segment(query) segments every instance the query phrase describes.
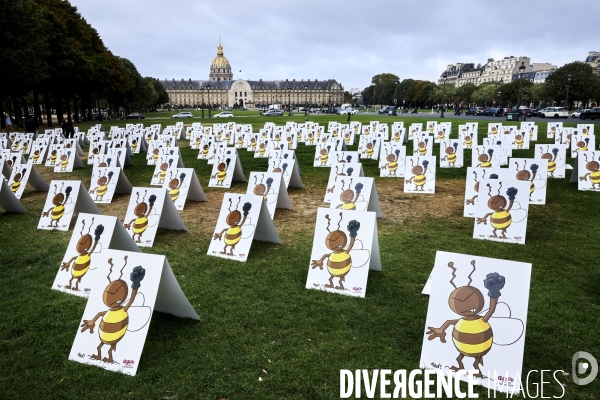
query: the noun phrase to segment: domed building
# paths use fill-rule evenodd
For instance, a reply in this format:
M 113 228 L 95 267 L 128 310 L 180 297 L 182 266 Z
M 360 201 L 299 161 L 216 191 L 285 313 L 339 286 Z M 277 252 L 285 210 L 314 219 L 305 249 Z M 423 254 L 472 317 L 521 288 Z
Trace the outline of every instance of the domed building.
M 165 80 L 161 82 L 169 95 L 170 105 L 189 107 L 211 106 L 213 109 L 219 107 L 244 107 L 250 109 L 268 106 L 274 104 L 298 106 L 323 107 L 339 105 L 343 102 L 343 86 L 334 79 L 324 80 L 302 80 L 290 79 L 269 81 L 257 80 L 234 80 L 231 66 L 224 53 L 220 38 L 216 56 L 211 63 L 208 80 Z

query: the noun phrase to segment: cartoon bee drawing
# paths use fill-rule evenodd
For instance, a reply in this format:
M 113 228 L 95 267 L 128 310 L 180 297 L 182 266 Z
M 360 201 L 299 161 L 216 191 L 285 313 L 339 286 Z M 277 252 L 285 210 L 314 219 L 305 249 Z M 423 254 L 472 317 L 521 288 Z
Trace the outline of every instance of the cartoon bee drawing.
M 334 288 L 338 290 L 345 290 L 344 284 L 346 277 L 352 268 L 360 268 L 368 263 L 370 256 L 370 251 L 363 249 L 362 242 L 357 237 L 360 226 L 360 222 L 356 220 L 350 220 L 346 228 L 350 237 L 349 244 L 347 234 L 339 228 L 344 215 L 340 211 L 339 216 L 338 227 L 333 233 L 330 229 L 331 221 L 329 214 L 326 214 L 328 235 L 325 240 L 325 244 L 330 253 L 326 253 L 318 260 L 312 260 L 311 265 L 312 269 L 318 268 L 322 271 L 325 259 L 327 259 L 327 269 L 330 275 L 326 288 Z M 334 286 L 333 279 L 338 278 L 338 285 Z
M 131 144 L 132 151 L 135 152 L 137 151 L 138 143 L 137 139 L 133 138 L 135 139 L 132 139 Z
M 451 146 L 447 146 L 444 151 L 446 155 L 442 158 L 441 159 L 440 161 L 447 161 L 450 168 L 451 167 L 456 167 L 457 156 L 456 154 L 458 146 L 458 142 L 454 142 Z
M 231 158 L 227 158 L 224 163 L 222 159 L 221 161 L 217 166 L 217 170 L 218 172 L 212 175 L 210 179 L 216 179 L 217 181 L 216 185 L 220 186 L 224 186 L 224 181 L 226 180 L 227 176 L 227 172 L 229 168 L 231 160 Z
M 438 140 L 445 140 L 446 134 L 446 129 L 444 128 L 437 132 L 437 136 Z
M 489 134 L 493 137 L 497 136 L 498 134 L 498 125 L 494 125 L 493 127 L 492 125 L 491 132 Z
M 164 182 L 166 178 L 167 173 L 167 169 L 171 167 L 173 162 L 173 158 L 169 158 L 167 162 L 164 162 L 160 164 L 159 168 L 159 172 L 158 172 L 152 176 L 155 178 L 159 178 L 158 179 L 157 185 L 158 184 L 162 185 Z
M 238 134 L 237 139 L 237 146 L 238 148 L 242 148 L 244 146 L 245 140 L 245 135 L 243 134 Z
M 127 265 L 127 260 L 128 256 L 124 256 L 124 264 L 120 272 L 119 279 L 111 281 L 110 277 L 114 266 L 112 257 L 108 261 L 110 268 L 107 277 L 109 283 L 106 287 L 103 294 L 103 303 L 110 308 L 106 311 L 99 312 L 90 320 L 83 320 L 80 333 L 88 330 L 92 335 L 96 325 L 96 321 L 101 318 L 98 331 L 100 343 L 97 349 L 97 354 L 91 355 L 91 359 L 105 362 L 110 364 L 114 362 L 113 358 L 113 354 L 117 349 L 117 345 L 123 338 L 127 331 L 134 332 L 140 330 L 150 321 L 151 313 L 151 308 L 144 306 L 133 306 L 135 300 L 138 294 L 144 297 L 142 293 L 138 291 L 145 276 L 145 269 L 140 266 L 134 267 L 130 275 L 131 285 L 132 290 L 130 299 L 127 302 L 128 292 L 128 286 L 126 282 L 122 280 L 123 271 Z M 147 310 L 147 317 L 137 322 L 142 327 L 133 327 L 130 318 L 129 312 L 133 313 L 135 308 L 138 313 L 142 307 Z M 102 358 L 102 346 L 109 346 L 108 353 L 108 357 Z
M 413 152 L 414 154 L 418 153 L 420 156 L 424 156 L 427 154 L 427 150 L 428 138 L 426 138 L 422 141 L 420 141 L 417 143 L 417 147 Z
M 506 283 L 505 277 L 495 272 L 487 274 L 483 282 L 490 299 L 488 308 L 483 316 L 479 315 L 484 311 L 485 301 L 484 296 L 478 288 L 471 286 L 472 276 L 476 269 L 476 262 L 474 259 L 471 263 L 473 269 L 469 276 L 469 283 L 465 286 L 457 287 L 454 282 L 456 269 L 453 262 L 448 262 L 448 267 L 452 269 L 452 278 L 449 283 L 456 289 L 449 295 L 448 302 L 450 309 L 462 318 L 447 320 L 440 328 L 428 327 L 426 332 L 429 341 L 439 338 L 442 343 L 446 343 L 446 329 L 453 324 L 452 341 L 459 353 L 457 360 L 458 366 L 450 367 L 454 371 L 465 370 L 463 362 L 464 357 L 474 358 L 473 368 L 479 372 L 473 376 L 483 378 L 479 365 L 484 365 L 483 357 L 489 353 L 493 345 L 506 346 L 516 343 L 522 336 L 524 332 L 524 324 L 522 320 L 510 317 L 510 307 L 505 303 L 499 302 L 500 292 L 504 287 Z M 495 338 L 491 323 L 500 323 L 501 320 L 503 324 L 509 324 L 511 328 L 511 334 L 515 336 L 510 338 Z M 500 305 L 509 312 L 504 316 L 492 317 L 500 312 Z
M 522 149 L 525 141 L 524 140 L 523 134 L 518 134 L 513 138 L 515 139 L 512 144 L 517 146 L 518 149 Z
M 555 125 L 551 125 L 550 130 L 548 137 L 552 138 L 556 136 L 557 126 Z
M 33 163 L 36 164 L 40 161 L 40 151 L 39 149 L 35 149 L 33 153 Z
M 585 136 L 589 135 L 590 130 L 590 126 L 587 126 L 582 128 L 582 134 Z
M 160 148 L 161 150 L 162 146 L 157 147 L 159 148 L 154 148 L 151 153 L 148 157 L 147 159 L 151 162 L 150 163 L 149 165 L 156 165 L 160 156 Z
M 552 150 L 552 154 L 550 154 L 549 147 L 551 146 L 547 146 L 547 149 L 545 153 L 542 147 L 540 147 L 541 154 L 540 158 L 548 160 L 548 172 L 552 178 L 553 176 L 554 178 L 554 172 L 556 171 L 557 167 L 558 160 L 558 155 L 559 149 L 557 148 L 553 148 Z
M 589 142 L 590 138 L 586 138 L 583 140 L 578 141 L 575 145 L 577 147 L 571 152 L 576 155 L 577 155 L 577 153 L 582 151 L 586 151 L 588 150 Z
M 348 185 L 348 188 L 344 190 L 345 182 L 344 180 L 341 180 L 342 186 L 342 191 L 340 195 L 340 200 L 342 203 L 337 205 L 335 209 L 350 210 L 359 210 L 363 211 L 367 209 L 368 205 L 361 194 L 363 188 L 363 184 L 359 182 L 355 186 L 353 192 L 351 189 L 353 178 L 350 178 L 350 181 Z
M 432 134 L 434 133 L 435 128 L 436 124 L 434 123 L 430 123 L 428 126 L 429 133 Z
M 267 157 L 267 150 L 268 140 L 264 140 L 260 143 L 258 151 L 258 157 L 262 158 Z
M 375 146 L 378 140 L 374 139 L 370 142 L 367 142 L 365 145 L 365 150 L 361 152 L 363 153 L 361 154 L 365 154 L 367 158 L 372 159 L 375 152 Z
M 238 243 L 243 239 L 249 238 L 254 232 L 255 226 L 251 224 L 250 219 L 246 225 L 246 229 L 243 230 L 243 227 L 246 222 L 250 210 L 253 205 L 249 202 L 244 203 L 242 208 L 243 214 L 237 209 L 241 200 L 241 196 L 240 196 L 234 210 L 231 210 L 232 204 L 232 199 L 229 198 L 228 214 L 225 221 L 228 226 L 220 232 L 214 234 L 213 240 L 224 240 L 225 245 L 220 254 L 234 256 L 233 251 Z M 229 253 L 226 252 L 228 246 L 230 249 Z M 242 236 L 244 231 L 247 236 Z
M 315 140 L 314 133 L 313 131 L 309 131 L 308 136 L 307 134 L 307 139 L 306 141 L 310 144 L 308 145 L 313 145 Z
M 286 138 L 287 144 L 288 144 L 288 148 L 292 149 L 294 145 L 294 141 L 295 137 L 293 134 L 289 133 L 288 134 Z
M 103 158 L 98 158 L 96 159 L 96 163 L 97 167 L 101 168 L 105 168 L 110 167 L 112 160 L 110 157 L 106 158 L 107 157 L 101 157 Z
M 342 170 L 340 173 L 338 167 L 340 166 L 336 165 L 336 175 L 333 182 L 337 182 L 337 178 L 341 176 L 346 176 L 351 177 L 352 174 L 354 170 L 352 167 L 348 168 L 344 173 L 344 168 L 342 165 Z M 327 193 L 333 193 L 334 189 L 335 189 L 335 185 L 330 188 L 327 189 Z
M 401 150 L 400 149 L 396 149 L 393 154 L 387 154 L 386 159 L 387 163 L 382 166 L 381 169 L 387 169 L 389 172 L 388 176 L 389 175 L 397 176 L 396 175 L 397 171 L 399 167 L 399 156 L 401 152 Z
M 473 144 L 473 139 L 471 135 L 467 135 L 465 136 L 464 137 L 464 141 L 463 143 L 466 148 L 471 149 Z
M 258 175 L 253 176 L 255 181 L 255 186 L 253 190 L 254 195 L 262 196 L 266 204 L 270 204 L 277 200 L 276 192 L 272 189 L 273 179 L 269 177 L 266 181 L 266 185 L 262 183 L 264 178 L 264 174 L 262 174 L 260 183 L 258 183 Z M 268 202 L 268 196 L 270 192 L 273 196 L 273 200 Z
M 52 149 L 50 159 L 50 166 L 54 166 L 56 164 L 57 154 L 57 149 Z
M 533 140 L 534 136 L 534 128 L 535 127 L 531 126 L 529 131 L 529 135 L 530 141 Z
M 320 161 L 320 166 L 326 166 L 329 159 L 329 152 L 331 148 L 331 144 L 325 147 L 327 148 L 322 148 L 319 152 L 319 156 L 315 158 L 315 161 Z
M 515 161 L 516 169 L 517 169 L 516 178 L 517 180 L 526 181 L 530 181 L 530 185 L 529 198 L 531 201 L 531 197 L 535 191 L 536 187 L 534 182 L 536 178 L 539 166 L 537 164 L 533 164 L 529 167 L 530 171 L 527 170 L 527 160 L 524 161 L 523 169 L 521 170 L 517 161 Z
M 584 153 L 586 164 L 586 170 L 589 172 L 579 178 L 579 181 L 587 181 L 589 176 L 592 185 L 591 190 L 600 190 L 600 164 L 598 161 L 600 161 L 600 157 L 597 162 L 595 159 L 595 152 L 593 152 L 591 161 L 588 161 L 588 154 Z M 598 185 L 598 187 L 595 186 Z
M 493 167 L 492 162 L 496 161 L 493 157 L 494 150 L 493 149 L 489 149 L 487 150 L 487 154 L 483 153 L 480 153 L 479 147 L 478 149 L 477 147 L 477 151 L 479 164 L 476 165 L 476 167 L 485 168 L 489 168 Z
M 343 151 L 342 153 L 337 154 L 337 162 L 340 163 L 351 163 L 352 161 L 352 155 L 348 155 L 344 160 L 343 154 L 344 155 Z
M 58 228 L 58 223 L 65 213 L 70 213 L 74 207 L 74 205 L 69 198 L 72 190 L 72 186 L 67 186 L 63 195 L 62 191 L 64 186 L 64 182 L 63 181 L 61 188 L 57 191 L 58 188 L 56 183 L 54 186 L 55 187 L 54 194 L 52 201 L 53 206 L 49 209 L 42 213 L 42 217 L 50 217 L 51 219 L 50 223 L 47 227 L 53 227 Z
M 397 143 L 401 142 L 402 138 L 401 132 L 399 131 L 395 131 L 392 140 Z
M 476 179 L 478 179 L 477 171 L 473 171 L 473 173 L 475 177 L 475 182 L 474 189 L 476 193 L 478 193 L 480 186 L 480 182 Z M 475 205 L 475 201 L 478 197 L 478 194 L 476 195 L 470 199 L 466 199 L 466 205 Z M 481 179 L 485 179 L 486 171 L 484 168 L 482 175 Z M 492 177 L 490 174 L 490 178 Z
M 424 191 L 424 187 L 427 182 L 427 178 L 429 161 L 423 159 L 422 165 L 423 166 L 419 165 L 419 159 L 417 159 L 417 165 L 414 164 L 414 160 L 411 157 L 411 172 L 413 176 L 405 180 L 405 184 L 411 184 L 414 180 L 415 187 L 414 191 Z
M 21 185 L 21 181 L 28 169 L 24 168 L 21 171 L 14 174 L 13 179 L 13 183 L 10 185 L 12 193 L 15 193 L 20 189 Z
M 512 187 L 508 188 L 506 192 L 508 199 L 500 194 L 502 187 L 502 182 L 499 182 L 498 194 L 493 196 L 491 194 L 492 189 L 491 184 L 487 183 L 489 200 L 488 199 L 487 206 L 492 212 L 486 214 L 482 217 L 477 218 L 476 223 L 487 225 L 487 219 L 490 218 L 490 224 L 493 229 L 491 237 L 498 238 L 497 231 L 501 231 L 500 239 L 507 239 L 506 232 L 513 222 L 511 211 L 515 202 L 515 198 L 518 192 L 516 188 Z M 526 210 L 522 209 L 517 201 L 518 208 L 513 211 L 525 211 L 525 217 L 526 215 Z M 517 223 L 523 220 L 513 221 Z
M 180 196 L 185 196 L 186 193 L 184 180 L 186 176 L 186 173 L 181 173 L 177 179 L 178 170 L 176 170 L 174 174 L 173 171 L 170 171 L 170 180 L 167 185 L 169 189 L 169 195 L 172 201 L 175 202 L 179 199 Z
M 93 241 L 90 232 L 94 222 L 94 218 L 92 218 L 87 234 L 83 234 L 85 227 L 85 220 L 82 221 L 82 227 L 80 233 L 80 237 L 76 244 L 76 250 L 79 254 L 73 257 L 69 260 L 62 263 L 60 271 L 68 271 L 71 267 L 71 277 L 65 288 L 75 291 L 79 290 L 78 286 L 84 276 L 90 268 L 92 254 L 96 249 L 101 236 L 104 231 L 104 227 L 101 223 L 95 228 Z M 100 243 L 100 248 L 98 252 L 102 251 L 102 246 Z M 75 284 L 73 287 L 73 282 L 75 279 Z
M 147 190 L 146 190 L 141 202 L 139 202 L 139 192 L 136 192 L 136 205 L 133 211 L 135 217 L 129 223 L 125 223 L 124 226 L 127 230 L 133 230 L 132 239 L 137 243 L 141 243 L 142 234 L 149 228 L 157 224 L 159 220 L 158 214 L 152 213 L 155 201 L 157 196 L 153 194 L 149 196 L 147 204 L 145 201 L 145 197 L 147 194 Z M 137 240 L 135 239 L 137 234 Z
M 88 157 L 89 162 L 90 161 L 93 161 L 100 153 L 102 149 L 102 144 L 98 144 L 97 146 L 93 147 Z

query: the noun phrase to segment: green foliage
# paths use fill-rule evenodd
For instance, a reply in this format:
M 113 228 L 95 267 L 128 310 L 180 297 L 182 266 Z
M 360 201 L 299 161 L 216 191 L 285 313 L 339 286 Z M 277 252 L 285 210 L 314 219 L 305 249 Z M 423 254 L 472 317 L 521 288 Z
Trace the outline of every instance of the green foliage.
M 393 104 L 394 94 L 397 85 L 399 81 L 398 76 L 390 73 L 384 73 L 376 75 L 372 78 L 372 83 L 374 86 L 374 92 L 373 99 L 375 103 L 385 105 L 389 105 Z
M 569 87 L 569 102 L 571 105 L 573 101 L 581 101 L 586 102 L 590 95 L 590 88 L 593 88 L 597 83 L 597 79 L 591 66 L 582 62 L 575 62 L 565 65 L 557 70 L 546 78 L 546 82 L 548 94 L 556 100 L 563 103 L 566 99 L 567 84 Z M 567 79 L 571 74 L 571 80 Z

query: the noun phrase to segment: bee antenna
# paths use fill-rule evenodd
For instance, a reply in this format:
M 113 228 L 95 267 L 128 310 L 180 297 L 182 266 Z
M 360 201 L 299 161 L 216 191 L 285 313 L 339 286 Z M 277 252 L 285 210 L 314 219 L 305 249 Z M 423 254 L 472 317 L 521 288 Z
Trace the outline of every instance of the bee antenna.
M 338 231 L 340 228 L 341 222 L 343 218 L 343 214 L 341 211 L 339 215 L 340 217 L 340 219 L 338 223 L 338 229 L 337 227 Z
M 128 256 L 126 256 L 128 255 L 124 256 L 125 263 L 120 272 L 119 281 L 123 275 L 123 271 L 127 264 Z
M 517 170 L 520 170 L 518 162 L 515 161 L 515 165 L 517 166 Z
M 82 227 L 80 232 L 80 236 L 83 236 L 83 231 L 85 227 L 85 220 L 82 220 Z
M 527 169 L 526 164 L 527 166 L 527 159 L 526 161 L 525 159 L 524 164 L 523 170 L 526 170 Z
M 449 262 L 448 265 L 448 267 L 452 269 L 452 277 L 450 281 L 450 283 L 456 290 L 457 288 L 457 287 L 454 282 L 455 277 L 456 279 L 456 273 L 455 275 L 456 269 L 453 262 Z
M 350 181 L 348 188 L 349 189 L 350 189 L 352 184 L 353 178 L 351 178 Z
M 64 182 L 63 181 L 61 187 L 60 192 L 62 192 L 64 186 Z
M 584 156 L 587 164 L 588 160 L 587 153 L 584 153 Z
M 329 226 L 330 226 L 331 220 L 328 213 L 327 215 L 326 213 L 325 217 L 327 220 L 328 221 L 326 230 L 331 233 Z
M 256 187 L 257 185 L 257 175 L 255 175 L 255 183 L 254 183 Z
M 414 167 L 414 162 L 412 158 L 411 158 L 410 162 L 411 160 L 411 166 Z
M 94 221 L 95 217 L 93 217 L 88 229 L 88 234 L 90 233 L 92 225 L 94 224 Z
M 473 173 L 475 177 L 475 182 L 478 182 L 477 179 L 478 178 L 477 173 L 476 171 L 473 171 Z
M 345 184 L 344 180 L 341 180 L 342 184 L 342 192 L 344 190 L 344 186 Z
M 486 169 L 483 170 L 482 179 L 485 178 L 486 173 Z
M 491 192 L 492 188 L 490 184 L 489 183 L 485 186 L 487 186 L 489 190 L 488 191 L 488 195 L 491 199 L 492 195 L 491 197 Z
M 499 195 L 502 188 L 502 183 L 500 180 L 499 184 L 498 195 Z
M 473 266 L 473 270 L 471 272 L 468 276 L 469 280 L 469 284 L 468 282 L 467 287 L 468 285 L 469 287 L 472 282 L 472 278 L 471 277 L 474 272 L 475 272 L 476 268 L 476 261 L 472 259 L 471 264 Z
M 114 265 L 112 261 L 112 258 L 109 258 L 108 263 L 110 264 L 109 273 L 107 276 L 107 278 L 109 282 L 110 283 L 111 283 L 110 276 L 112 272 L 112 267 L 113 269 Z
M 236 210 L 238 208 L 239 204 L 241 201 L 241 196 L 239 196 L 238 201 L 238 203 L 236 205 Z
M 264 179 L 264 174 L 262 174 L 261 179 L 261 185 Z
M 147 194 L 147 188 L 144 193 L 144 195 L 142 201 L 145 201 L 145 197 Z
M 231 212 L 232 200 L 233 199 L 229 198 L 229 202 L 230 204 L 228 208 L 228 211 Z
M 54 187 L 55 186 L 54 194 L 56 195 L 57 186 L 55 183 Z

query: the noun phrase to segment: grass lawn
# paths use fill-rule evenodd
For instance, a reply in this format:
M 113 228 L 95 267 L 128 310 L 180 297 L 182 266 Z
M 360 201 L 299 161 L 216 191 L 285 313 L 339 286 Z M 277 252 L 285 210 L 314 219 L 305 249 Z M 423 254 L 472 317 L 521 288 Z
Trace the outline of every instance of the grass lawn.
M 339 369 L 418 369 L 428 298 L 420 294 L 439 250 L 533 263 L 523 372 L 560 369 L 571 373 L 571 358 L 576 351 L 588 351 L 600 359 L 600 279 L 598 261 L 600 254 L 595 242 L 600 236 L 600 193 L 581 192 L 567 179 L 549 181 L 547 206 L 531 206 L 526 245 L 506 244 L 472 239 L 473 220 L 462 216 L 466 169 L 439 169 L 435 196 L 403 194 L 403 179 L 380 179 L 376 161 L 363 160 L 365 175 L 375 177 L 384 217 L 377 222 L 383 272 L 370 272 L 365 300 L 304 289 L 310 258 L 317 207 L 326 207 L 323 198 L 330 169 L 312 168 L 314 148 L 300 144 L 297 153 L 305 189 L 289 189 L 293 210 L 277 210 L 274 222 L 283 244 L 254 242 L 246 264 L 206 256 L 224 191 L 244 193 L 247 185 L 235 182 L 230 190 L 207 188 L 211 166 L 196 158 L 197 152 L 180 140 L 185 167 L 194 167 L 209 201 L 204 203 L 188 202 L 181 214 L 190 232 L 159 231 L 153 247 L 143 252 L 166 255 L 182 288 L 202 320 L 198 322 L 154 313 L 136 378 L 66 360 L 85 307 L 85 299 L 50 290 L 72 232 L 36 230 L 46 194 L 27 189 L 21 201 L 30 212 L 22 215 L 0 213 L 0 296 L 0 398 L 271 399 L 339 399 Z M 252 124 L 255 131 L 266 122 L 305 121 L 304 113 L 267 119 L 250 113 L 228 120 L 182 120 L 185 124 L 233 121 Z M 571 375 L 558 377 L 566 386 L 565 399 L 598 399 L 600 391 L 600 377 L 587 386 L 574 385 Z M 147 166 L 143 155 L 136 155 L 125 172 L 133 186 L 148 186 L 154 168 Z M 89 189 L 92 166 L 64 174 L 53 174 L 48 167 L 37 167 L 48 182 L 52 179 L 81 179 Z M 124 218 L 129 196 L 116 194 L 112 204 L 98 206 L 104 214 Z M 241 160 L 246 178 L 253 171 L 267 171 L 267 161 L 252 158 L 252 153 L 241 151 Z M 431 116 L 409 118 L 381 116 L 354 116 L 352 120 L 390 122 L 426 122 Z M 143 124 L 175 124 L 168 113 L 147 116 Z M 561 396 L 560 387 L 546 373 L 544 396 Z M 345 121 L 346 116 L 324 115 L 309 118 L 326 126 L 328 120 Z M 539 143 L 546 143 L 546 122 L 539 123 Z M 514 150 L 515 157 L 533 157 L 533 143 L 530 150 Z M 127 123 L 139 121 L 104 121 L 104 128 Z M 487 124 L 480 120 L 479 137 L 487 133 Z M 453 120 L 453 138 L 457 135 L 459 121 Z M 465 151 L 465 165 L 470 165 L 470 151 Z M 477 389 L 481 398 L 487 398 L 487 390 Z M 539 372 L 531 376 L 539 384 Z M 80 124 L 83 131 L 92 124 Z M 437 144 L 433 153 L 439 157 Z

